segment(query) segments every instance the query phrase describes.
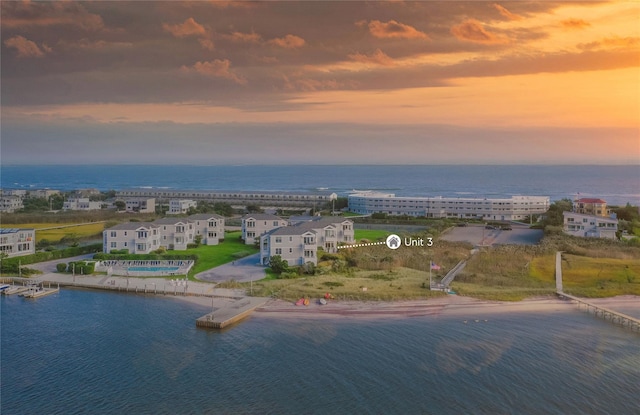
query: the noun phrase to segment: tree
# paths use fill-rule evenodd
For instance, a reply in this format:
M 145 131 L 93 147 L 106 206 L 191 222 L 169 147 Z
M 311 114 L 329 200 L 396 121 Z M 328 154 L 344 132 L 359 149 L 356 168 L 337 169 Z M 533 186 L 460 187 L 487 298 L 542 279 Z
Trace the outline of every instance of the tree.
M 283 258 L 279 255 L 275 255 L 270 258 L 269 264 L 272 271 L 277 274 L 280 274 L 287 271 L 288 269 L 288 265 L 287 261 L 282 259 Z
M 246 208 L 247 213 L 263 213 L 263 209 L 260 206 L 251 204 L 253 205 L 247 205 Z
M 126 204 L 124 201 L 120 200 L 119 200 L 115 202 L 114 201 L 114 206 L 115 204 L 117 210 L 120 211 L 122 211 L 126 209 Z

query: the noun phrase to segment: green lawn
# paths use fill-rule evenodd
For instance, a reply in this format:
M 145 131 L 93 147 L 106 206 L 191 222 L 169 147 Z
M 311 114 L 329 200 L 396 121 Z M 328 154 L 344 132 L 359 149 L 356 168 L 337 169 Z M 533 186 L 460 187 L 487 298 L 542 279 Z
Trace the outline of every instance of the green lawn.
M 224 241 L 218 245 L 210 246 L 206 246 L 202 245 L 197 248 L 184 251 L 187 254 L 194 254 L 198 256 L 196 263 L 189 273 L 189 278 L 194 280 L 194 275 L 198 273 L 233 261 L 233 260 L 259 252 L 253 245 L 245 245 L 239 238 L 242 232 L 226 232 Z
M 360 240 L 365 239 L 373 242 L 376 241 L 384 241 L 390 234 L 390 232 L 383 230 L 370 230 L 354 229 L 355 236 L 355 240 L 359 242 Z

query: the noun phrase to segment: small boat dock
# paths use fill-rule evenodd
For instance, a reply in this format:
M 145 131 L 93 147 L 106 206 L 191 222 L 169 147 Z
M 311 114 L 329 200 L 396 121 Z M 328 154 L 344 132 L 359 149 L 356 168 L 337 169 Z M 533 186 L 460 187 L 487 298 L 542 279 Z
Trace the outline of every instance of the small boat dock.
M 241 320 L 249 316 L 256 308 L 265 304 L 270 298 L 258 297 L 245 297 L 240 299 L 239 299 L 230 304 L 213 311 L 197 319 L 196 324 L 197 327 L 221 329 Z

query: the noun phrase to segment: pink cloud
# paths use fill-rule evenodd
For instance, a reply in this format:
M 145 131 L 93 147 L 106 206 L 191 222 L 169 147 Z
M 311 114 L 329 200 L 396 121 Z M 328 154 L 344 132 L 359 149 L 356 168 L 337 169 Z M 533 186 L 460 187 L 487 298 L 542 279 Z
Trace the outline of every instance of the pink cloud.
M 300 48 L 305 45 L 305 40 L 297 35 L 288 34 L 281 38 L 277 38 L 271 39 L 268 43 L 275 46 L 289 49 Z
M 394 20 L 390 20 L 387 22 L 382 22 L 378 20 L 374 20 L 368 23 L 369 32 L 375 37 L 380 38 L 411 39 L 428 39 L 427 35 L 411 26 L 400 23 Z M 355 24 L 361 26 L 363 22 L 358 22 Z
M 474 19 L 467 19 L 467 20 L 458 25 L 453 26 L 451 29 L 451 33 L 460 40 L 485 44 L 498 44 L 507 43 L 508 39 L 490 32 L 486 30 L 480 22 Z
M 50 53 L 52 49 L 43 43 L 40 48 L 36 43 L 21 36 L 18 35 L 4 41 L 4 43 L 7 47 L 16 49 L 18 53 L 17 56 L 21 58 L 27 58 L 34 57 L 38 58 L 43 57 L 46 53 Z
M 263 40 L 260 35 L 253 32 L 249 33 L 244 33 L 236 31 L 229 35 L 225 35 L 224 37 L 234 42 L 249 43 L 259 43 Z
M 561 23 L 564 28 L 571 29 L 582 29 L 591 25 L 587 22 L 581 19 L 568 19 L 566 20 L 561 21 Z
M 227 59 L 222 60 L 216 59 L 215 60 L 202 62 L 200 61 L 196 62 L 193 66 L 189 67 L 183 65 L 180 70 L 185 73 L 192 73 L 194 72 L 204 76 L 228 79 L 238 84 L 245 85 L 247 81 L 230 70 L 231 62 Z
M 392 58 L 387 55 L 378 48 L 373 53 L 369 55 L 358 53 L 350 54 L 348 55 L 349 59 L 357 62 L 366 63 L 371 63 L 386 66 L 393 66 L 395 63 Z
M 177 37 L 181 38 L 191 36 L 206 36 L 206 30 L 203 26 L 199 24 L 192 18 L 188 18 L 181 24 L 171 25 L 163 22 L 163 29 Z

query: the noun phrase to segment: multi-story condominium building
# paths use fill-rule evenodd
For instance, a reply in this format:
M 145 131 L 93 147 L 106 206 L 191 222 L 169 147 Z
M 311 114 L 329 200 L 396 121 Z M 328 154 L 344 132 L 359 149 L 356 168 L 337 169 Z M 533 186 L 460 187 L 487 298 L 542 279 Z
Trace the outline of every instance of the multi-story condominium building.
M 288 225 L 287 221 L 275 215 L 267 214 L 247 214 L 242 219 L 242 238 L 247 245 L 253 244 L 260 239 L 260 236 L 274 229 Z
M 195 200 L 187 199 L 172 199 L 169 203 L 169 209 L 166 214 L 184 214 L 188 213 L 189 209 L 193 207 L 193 208 L 197 208 L 197 203 Z
M 108 229 L 103 232 L 103 252 L 108 253 L 114 250 L 127 250 L 133 254 L 146 254 L 160 248 L 160 227 L 152 223 L 144 222 L 127 222 L 115 226 Z
M 225 223 L 225 219 L 223 216 L 215 214 L 196 214 L 188 217 L 188 220 L 193 223 L 194 233 L 194 240 L 197 235 L 201 235 L 202 237 L 201 243 L 205 245 L 216 245 L 224 239 Z
M 383 213 L 391 215 L 405 215 L 418 217 L 439 218 L 460 218 L 492 220 L 521 220 L 532 214 L 541 214 L 547 212 L 550 202 L 547 196 L 513 196 L 509 198 L 492 199 L 482 198 L 461 198 L 429 197 L 399 197 L 391 194 L 372 192 L 359 192 L 348 196 L 349 211 L 356 213 L 363 214 Z
M 60 190 L 44 189 L 36 189 L 34 190 L 29 190 L 27 196 L 29 198 L 43 198 L 47 199 L 50 197 L 54 195 L 60 194 Z
M 339 245 L 345 243 L 350 244 L 355 242 L 353 224 L 352 220 L 343 220 L 332 218 L 317 217 L 309 221 L 296 223 L 296 225 L 283 227 L 272 230 L 261 236 L 260 241 L 261 264 L 268 265 L 271 257 L 277 254 L 290 265 L 301 265 L 310 262 L 316 265 L 318 261 L 317 254 L 318 248 L 322 248 L 325 252 L 336 253 Z
M 0 231 L 0 253 L 4 253 L 9 257 L 14 257 L 27 255 L 35 253 L 35 229 L 2 228 Z
M 187 245 L 194 242 L 194 225 L 192 221 L 184 218 L 164 218 L 152 222 L 160 228 L 160 246 L 170 250 L 187 250 Z
M 63 206 L 63 210 L 98 210 L 102 208 L 102 202 L 96 201 L 90 201 L 89 198 L 80 198 L 72 197 L 64 202 Z
M 582 214 L 599 216 L 606 217 L 610 216 L 607 210 L 607 204 L 604 200 L 597 198 L 582 198 L 574 200 L 573 205 L 573 212 Z
M 153 197 L 162 201 L 166 201 L 172 199 L 184 199 L 203 200 L 228 203 L 235 206 L 240 206 L 257 205 L 262 206 L 285 207 L 295 206 L 300 207 L 321 207 L 336 199 L 338 194 L 325 191 L 307 192 L 263 191 L 205 190 L 180 190 L 158 189 L 125 189 L 116 192 L 116 197 L 122 198 L 129 197 Z
M 568 234 L 579 237 L 590 237 L 601 238 L 616 239 L 616 233 L 618 229 L 618 222 L 617 218 L 582 214 L 573 212 L 563 212 L 563 231 Z
M 134 213 L 155 213 L 155 198 L 132 198 L 124 200 L 126 205 L 126 211 Z
M 7 213 L 12 213 L 23 208 L 24 207 L 23 202 L 21 197 L 16 195 L 7 195 L 3 194 L 0 198 L 0 212 Z
M 5 189 L 0 192 L 1 195 L 6 196 L 17 196 L 21 198 L 24 198 L 27 194 L 27 190 L 21 189 Z

